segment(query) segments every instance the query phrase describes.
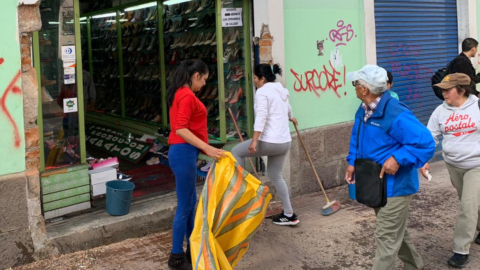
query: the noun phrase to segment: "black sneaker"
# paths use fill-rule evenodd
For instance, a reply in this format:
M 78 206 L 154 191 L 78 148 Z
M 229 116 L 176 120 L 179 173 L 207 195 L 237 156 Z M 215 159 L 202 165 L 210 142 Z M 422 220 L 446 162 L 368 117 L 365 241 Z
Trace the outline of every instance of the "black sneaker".
M 456 253 L 454 253 L 454 254 L 448 261 L 448 265 L 449 265 L 456 268 L 464 268 L 469 261 L 469 255 L 464 255 Z
M 475 241 L 476 244 L 480 245 L 480 233 L 479 233 L 476 238 Z
M 190 270 L 192 269 L 192 265 L 186 261 L 186 258 L 184 253 L 180 254 L 170 254 L 170 256 L 168 262 L 168 268 L 171 270 Z
M 294 214 L 290 217 L 285 216 L 285 215 L 282 211 L 282 214 L 278 216 L 273 219 L 273 223 L 277 225 L 296 225 L 300 222 L 299 221 L 296 215 Z
M 133 178 L 131 177 L 133 176 L 125 174 L 121 172 L 117 172 L 117 180 L 129 181 Z

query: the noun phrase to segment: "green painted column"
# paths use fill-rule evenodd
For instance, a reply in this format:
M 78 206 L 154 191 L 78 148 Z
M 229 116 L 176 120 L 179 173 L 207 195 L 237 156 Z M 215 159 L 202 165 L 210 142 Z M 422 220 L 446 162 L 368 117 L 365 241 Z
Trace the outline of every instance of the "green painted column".
M 216 31 L 217 53 L 217 60 L 218 88 L 220 125 L 220 137 L 222 142 L 226 142 L 226 115 L 225 108 L 226 110 L 224 99 L 225 101 L 225 84 L 224 73 L 223 50 L 223 35 L 221 11 L 222 5 L 222 0 L 216 0 Z
M 244 33 L 244 41 L 245 63 L 245 75 L 246 85 L 247 111 L 247 122 L 248 134 L 250 138 L 253 136 L 254 114 L 253 111 L 253 98 L 254 94 L 252 80 L 253 77 L 252 72 L 252 56 L 251 52 L 252 48 L 250 19 L 250 1 L 244 0 L 243 3 L 243 11 Z
M 157 1 L 157 10 L 158 28 L 159 48 L 160 66 L 161 90 L 161 95 L 162 117 L 162 122 L 163 126 L 170 126 L 168 125 L 167 100 L 166 77 L 165 60 L 165 55 L 163 25 L 163 19 L 161 15 L 163 12 L 164 5 L 163 7 L 162 1 Z
M 121 105 L 121 112 L 122 118 L 126 118 L 125 99 L 124 79 L 123 58 L 123 51 L 121 26 L 120 17 L 120 13 L 117 9 L 116 13 L 116 17 L 117 25 L 116 24 L 117 31 L 118 53 L 118 57 L 120 81 L 120 85 Z
M 83 91 L 83 66 L 82 59 L 81 36 L 80 22 L 79 20 L 80 16 L 79 5 L 79 0 L 74 0 L 74 11 L 75 33 L 76 59 L 77 90 L 78 106 L 78 123 L 80 147 L 80 152 L 81 164 L 86 163 L 86 153 L 85 130 L 85 119 Z M 43 140 L 42 143 L 43 146 Z

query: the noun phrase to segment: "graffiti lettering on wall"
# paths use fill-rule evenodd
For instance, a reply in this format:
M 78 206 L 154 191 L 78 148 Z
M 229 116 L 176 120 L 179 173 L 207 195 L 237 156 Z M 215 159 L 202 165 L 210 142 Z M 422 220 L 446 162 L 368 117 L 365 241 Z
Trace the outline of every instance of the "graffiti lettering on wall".
M 345 83 L 346 66 L 343 66 L 343 77 L 341 72 L 329 61 L 329 66 L 323 65 L 319 72 L 315 69 L 308 71 L 304 72 L 304 74 L 300 74 L 292 69 L 290 71 L 295 77 L 295 81 L 293 87 L 296 92 L 304 92 L 309 91 L 314 93 L 317 97 L 321 97 L 319 91 L 325 92 L 328 90 L 333 90 L 335 94 L 338 98 L 342 98 L 338 91 Z M 340 84 L 339 82 L 340 78 L 342 80 Z M 348 94 L 345 91 L 344 95 Z
M 332 42 L 336 42 L 338 43 L 334 46 L 346 46 L 347 42 L 351 41 L 354 36 L 356 37 L 353 29 L 351 24 L 345 25 L 344 21 L 340 19 L 337 23 L 337 29 L 331 29 L 329 33 L 329 37 Z
M 344 46 L 355 37 L 355 38 L 358 36 L 356 36 L 351 24 L 346 25 L 344 21 L 343 20 L 339 20 L 336 24 L 337 28 L 335 29 L 331 29 L 329 32 L 328 38 L 324 40 L 317 40 L 317 44 L 318 56 L 323 56 L 324 47 L 324 43 L 325 41 L 330 39 L 331 42 L 336 43 L 334 47 Z
M 419 55 L 421 50 L 421 49 L 419 45 L 413 45 L 409 43 L 403 44 L 405 43 L 391 43 L 390 46 L 389 52 L 391 56 L 410 56 Z
M 13 94 L 20 94 L 21 96 L 21 90 L 19 87 L 15 85 L 18 81 L 20 79 L 21 73 L 19 70 L 17 73 L 12 80 L 11 80 L 0 99 L 0 108 L 3 114 L 5 114 L 9 121 L 12 125 L 14 130 L 14 144 L 15 148 L 19 148 L 21 144 L 20 134 L 19 131 L 18 127 L 6 105 L 6 101 L 7 97 L 10 92 Z M 4 59 L 0 57 L 0 65 L 4 64 Z

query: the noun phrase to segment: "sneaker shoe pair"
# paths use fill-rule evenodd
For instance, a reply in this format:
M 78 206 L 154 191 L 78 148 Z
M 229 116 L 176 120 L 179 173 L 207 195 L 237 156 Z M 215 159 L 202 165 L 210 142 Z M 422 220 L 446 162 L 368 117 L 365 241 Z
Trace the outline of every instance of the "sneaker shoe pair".
M 291 226 L 292 225 L 297 225 L 299 222 L 298 218 L 295 213 L 290 217 L 286 216 L 282 210 L 282 213 L 277 215 L 273 217 L 273 223 L 277 225 L 283 225 L 283 226 L 287 225 Z

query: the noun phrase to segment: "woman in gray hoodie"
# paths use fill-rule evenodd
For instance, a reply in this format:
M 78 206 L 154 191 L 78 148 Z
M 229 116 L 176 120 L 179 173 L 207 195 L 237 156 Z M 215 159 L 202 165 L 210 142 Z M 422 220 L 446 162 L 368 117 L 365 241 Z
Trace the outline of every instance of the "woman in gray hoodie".
M 455 73 L 446 76 L 441 83 L 434 85 L 441 88 L 445 101 L 437 107 L 430 118 L 427 127 L 438 145 L 440 135 L 443 136 L 442 146 L 444 159 L 453 185 L 457 191 L 460 201 L 460 207 L 454 231 L 454 255 L 447 261 L 451 267 L 462 268 L 468 263 L 470 244 L 474 238 L 476 230 L 480 230 L 479 212 L 480 194 L 480 129 L 480 118 L 479 99 L 471 93 L 472 89 L 470 76 L 462 73 Z M 427 178 L 429 166 L 428 162 L 421 170 L 423 176 Z M 480 245 L 480 234 L 474 242 Z
M 288 101 L 289 95 L 288 90 L 283 87 L 280 82 L 275 82 L 276 74 L 281 74 L 281 68 L 277 65 L 261 64 L 254 67 L 254 83 L 257 89 L 254 102 L 255 119 L 254 126 L 254 133 L 252 138 L 235 146 L 232 150 L 233 154 L 240 166 L 244 167 L 244 157 L 251 157 L 268 156 L 267 171 L 269 177 L 275 187 L 277 194 L 282 202 L 284 209 L 283 213 L 273 219 L 273 223 L 279 225 L 297 225 L 299 221 L 292 208 L 289 196 L 288 188 L 282 174 L 284 163 L 291 145 L 291 139 L 289 125 L 289 120 L 297 124 L 297 120 L 293 116 L 292 109 Z

